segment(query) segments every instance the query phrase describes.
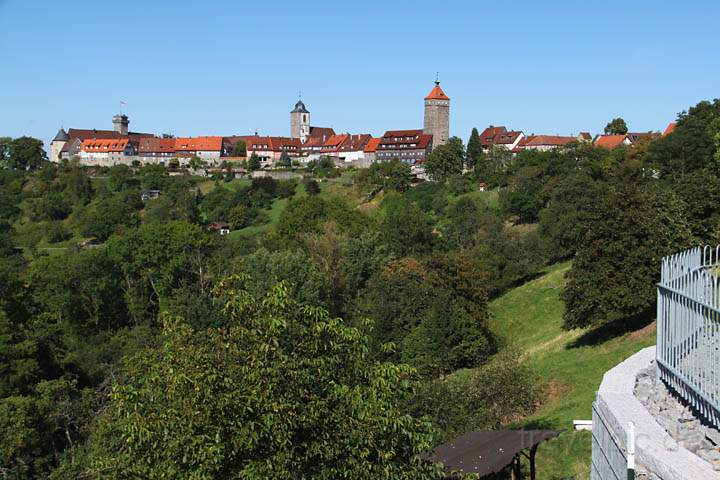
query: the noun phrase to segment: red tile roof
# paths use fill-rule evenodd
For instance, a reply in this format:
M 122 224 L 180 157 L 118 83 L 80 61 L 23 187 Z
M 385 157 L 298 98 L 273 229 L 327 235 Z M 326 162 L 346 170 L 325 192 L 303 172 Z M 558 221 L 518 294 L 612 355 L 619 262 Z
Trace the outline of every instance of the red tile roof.
M 89 139 L 83 140 L 81 150 L 87 152 L 122 152 L 127 148 L 129 140 L 128 138 L 115 138 L 113 139 Z
M 138 147 L 138 152 L 143 153 L 171 153 L 175 152 L 175 143 L 176 139 L 172 138 L 143 137 L 139 140 Z
M 382 139 L 380 138 L 370 138 L 367 143 L 364 150 L 365 153 L 375 153 L 379 144 Z
M 437 81 L 435 86 L 431 91 L 425 98 L 427 100 L 431 99 L 444 100 L 449 100 L 449 98 L 440 87 L 438 82 Z
M 331 136 L 335 135 L 335 131 L 331 128 L 327 127 L 317 127 L 311 126 L 308 138 L 322 138 L 326 139 L 331 137 Z
M 175 150 L 178 152 L 207 151 L 220 151 L 222 148 L 222 137 L 216 136 L 205 136 L 201 137 L 181 137 L 175 139 Z
M 676 123 L 674 122 L 670 122 L 664 131 L 662 135 L 663 137 L 673 133 L 674 130 L 676 126 Z
M 501 133 L 507 132 L 507 129 L 503 126 L 496 127 L 491 125 L 487 128 L 480 134 L 480 138 L 481 144 L 488 146 L 493 144 L 493 141 L 496 136 Z
M 427 149 L 432 140 L 432 135 L 423 134 L 423 130 L 417 130 L 403 130 L 387 131 L 380 140 L 378 148 L 382 150 L 405 149 Z
M 324 142 L 322 146 L 323 147 L 321 151 L 326 153 L 333 152 L 337 151 L 344 142 L 348 139 L 349 135 L 345 134 L 341 134 L 339 135 L 333 135 Z
M 617 147 L 623 144 L 627 138 L 627 135 L 599 135 L 595 140 L 594 145 L 598 147 L 612 149 Z
M 107 139 L 120 138 L 125 137 L 119 133 L 113 130 L 82 129 L 68 128 L 68 136 L 70 139 L 77 138 L 81 140 L 92 139 Z M 153 137 L 153 134 L 130 132 L 129 131 L 128 136 L 132 141 L 143 137 Z
M 368 142 L 372 139 L 371 134 L 354 134 L 349 136 L 349 137 L 340 147 L 340 151 L 363 151 Z
M 556 146 L 554 147 L 564 146 L 578 139 L 576 137 L 564 136 L 540 135 L 533 135 L 525 141 L 521 142 L 525 146 Z
M 335 135 L 335 131 L 331 128 L 319 127 L 310 127 L 310 133 L 308 137 L 303 145 L 303 149 L 310 149 L 314 147 L 322 147 L 328 139 Z
M 493 145 L 512 144 L 517 141 L 518 136 L 522 135 L 522 131 L 507 131 L 506 127 L 502 126 L 497 127 L 493 126 L 490 126 L 483 131 L 480 135 L 480 141 L 482 146 L 489 147 Z
M 382 137 L 397 137 L 412 136 L 424 134 L 422 129 L 415 129 L 413 130 L 404 130 L 386 131 Z
M 245 140 L 247 152 L 260 151 L 265 151 L 280 152 L 284 150 L 291 152 L 299 152 L 301 145 L 300 140 L 296 138 L 284 137 L 260 136 L 238 136 L 236 137 L 228 137 L 233 146 L 239 140 Z
M 492 144 L 513 144 L 522 133 L 521 131 L 510 131 L 508 132 L 500 133 L 494 138 Z

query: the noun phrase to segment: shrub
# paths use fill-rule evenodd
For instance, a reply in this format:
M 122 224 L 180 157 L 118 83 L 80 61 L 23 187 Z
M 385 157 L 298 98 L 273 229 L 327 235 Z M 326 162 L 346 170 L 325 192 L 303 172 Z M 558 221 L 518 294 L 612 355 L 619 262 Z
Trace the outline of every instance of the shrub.
M 57 243 L 69 240 L 72 236 L 71 232 L 66 228 L 62 222 L 58 221 L 47 223 L 46 228 L 46 240 L 50 243 Z

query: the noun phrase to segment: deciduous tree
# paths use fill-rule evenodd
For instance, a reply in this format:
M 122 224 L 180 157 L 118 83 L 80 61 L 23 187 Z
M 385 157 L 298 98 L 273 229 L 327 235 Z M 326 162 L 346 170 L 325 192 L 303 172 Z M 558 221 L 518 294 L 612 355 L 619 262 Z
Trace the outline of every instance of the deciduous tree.
M 649 313 L 655 302 L 660 261 L 662 257 L 690 246 L 692 239 L 683 204 L 672 194 L 654 185 L 640 187 L 632 183 L 618 184 L 599 202 L 597 215 L 579 247 L 571 268 L 567 275 L 568 282 L 562 296 L 566 304 L 565 326 L 569 328 L 615 322 L 624 322 Z
M 443 145 L 436 146 L 426 160 L 425 165 L 426 170 L 433 180 L 443 182 L 452 176 L 461 174 L 463 169 L 465 150 L 461 140 L 457 137 L 452 137 Z
M 273 479 L 301 478 L 338 478 L 398 480 L 435 479 L 440 471 L 418 457 L 432 446 L 429 425 L 404 413 L 400 406 L 413 387 L 413 370 L 406 366 L 373 362 L 368 356 L 367 338 L 359 328 L 350 327 L 320 308 L 300 305 L 290 297 L 287 285 L 280 283 L 263 298 L 255 299 L 237 282 L 225 281 L 218 291 L 226 300 L 226 313 L 231 319 L 227 328 L 197 331 L 171 318 L 165 321 L 162 347 L 136 355 L 125 362 L 125 372 L 114 385 L 108 410 L 97 420 L 85 458 L 77 462 L 78 471 L 95 478 L 166 477 Z
M 628 132 L 628 128 L 626 123 L 623 118 L 618 117 L 611 120 L 606 126 L 603 133 L 610 135 L 623 135 Z

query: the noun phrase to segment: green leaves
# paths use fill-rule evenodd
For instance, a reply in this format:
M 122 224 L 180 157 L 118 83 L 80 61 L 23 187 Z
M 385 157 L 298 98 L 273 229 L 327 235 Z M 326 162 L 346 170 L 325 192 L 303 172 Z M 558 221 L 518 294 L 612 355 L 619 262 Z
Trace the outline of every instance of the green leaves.
M 163 344 L 159 349 L 145 351 L 127 359 L 120 380 L 114 385 L 109 411 L 97 420 L 89 448 L 85 472 L 101 478 L 129 478 L 134 475 L 152 479 L 176 477 L 205 479 L 224 478 L 270 479 L 304 478 L 435 479 L 435 467 L 420 462 L 417 456 L 432 446 L 429 425 L 401 412 L 400 401 L 412 392 L 414 371 L 407 366 L 375 363 L 369 359 L 366 335 L 320 308 L 298 304 L 290 294 L 289 285 L 279 282 L 262 298 L 253 298 L 242 288 L 248 277 L 238 277 L 222 281 L 215 292 L 225 299 L 228 328 L 195 331 L 185 323 L 172 318 L 165 318 Z
M 659 278 L 661 257 L 688 247 L 693 241 L 686 219 L 684 205 L 671 193 L 663 190 L 651 183 L 647 185 L 621 184 L 615 186 L 597 206 L 593 215 L 594 220 L 584 236 L 567 277 L 568 282 L 562 297 L 566 303 L 565 326 L 569 328 L 608 323 L 618 320 L 625 321 L 648 313 L 654 305 L 656 293 L 655 283 Z
M 452 176 L 462 174 L 465 155 L 465 150 L 461 140 L 457 137 L 451 137 L 446 144 L 434 147 L 433 151 L 427 158 L 425 164 L 426 170 L 433 180 L 443 182 Z

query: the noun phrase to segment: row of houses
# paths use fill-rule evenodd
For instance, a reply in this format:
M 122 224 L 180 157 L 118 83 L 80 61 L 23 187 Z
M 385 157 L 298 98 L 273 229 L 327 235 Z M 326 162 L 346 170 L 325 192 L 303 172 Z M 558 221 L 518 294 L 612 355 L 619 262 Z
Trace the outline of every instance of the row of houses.
M 538 135 L 534 134 L 526 135 L 520 130 L 509 130 L 504 126 L 495 126 L 491 125 L 480 134 L 480 141 L 483 151 L 487 152 L 494 148 L 502 148 L 517 153 L 523 150 L 531 150 L 546 151 L 567 146 L 573 142 L 590 143 L 597 147 L 611 149 L 621 146 L 627 146 L 635 144 L 644 139 L 660 137 L 661 133 L 653 132 L 632 132 L 618 135 L 604 134 L 593 136 L 587 132 L 581 132 L 577 135 L 564 136 L 558 135 Z M 661 136 L 668 135 L 674 130 L 675 123 L 670 123 Z
M 60 129 L 51 143 L 50 159 L 54 161 L 78 157 L 83 164 L 106 166 L 121 164 L 167 164 L 175 158 L 182 166 L 196 156 L 210 166 L 216 166 L 225 161 L 235 161 L 243 159 L 235 156 L 237 142 L 244 141 L 248 157 L 254 153 L 265 167 L 275 165 L 284 154 L 306 163 L 327 156 L 340 166 L 367 166 L 376 161 L 395 158 L 410 164 L 422 163 L 435 146 L 446 143 L 449 133 L 449 116 L 450 100 L 436 80 L 434 87 L 424 99 L 424 129 L 406 130 L 389 130 L 378 139 L 367 133 L 355 134 L 345 133 L 338 134 L 332 128 L 311 126 L 309 110 L 300 98 L 290 113 L 290 137 L 252 135 L 244 136 L 209 136 L 176 138 L 129 131 L 129 120 L 127 115 L 119 114 L 113 117 L 113 130 Z
M 87 130 L 70 128 L 66 131 L 62 128 L 51 142 L 51 158 L 56 161 L 76 157 L 85 165 L 110 166 L 120 164 L 159 164 L 168 165 L 172 159 L 177 159 L 180 165 L 187 165 L 195 156 L 210 166 L 216 166 L 225 161 L 236 161 L 240 159 L 234 155 L 236 145 L 240 140 L 246 144 L 247 156 L 256 154 L 264 166 L 276 165 L 283 154 L 307 162 L 325 157 L 331 158 L 340 166 L 354 166 L 365 167 L 376 161 L 397 158 L 410 164 L 421 163 L 432 149 L 432 135 L 424 134 L 422 130 L 396 130 L 386 132 L 382 137 L 376 138 L 369 134 L 337 134 L 332 128 L 313 128 L 304 144 L 297 138 L 259 135 L 239 136 L 157 137 L 151 134 L 110 130 Z

